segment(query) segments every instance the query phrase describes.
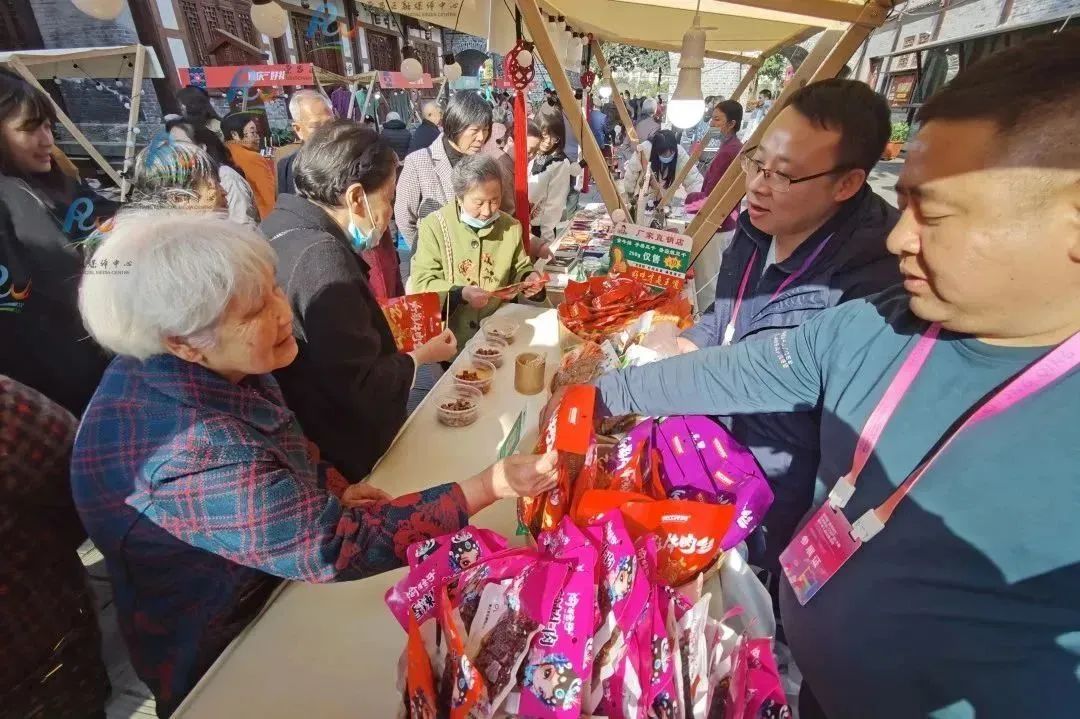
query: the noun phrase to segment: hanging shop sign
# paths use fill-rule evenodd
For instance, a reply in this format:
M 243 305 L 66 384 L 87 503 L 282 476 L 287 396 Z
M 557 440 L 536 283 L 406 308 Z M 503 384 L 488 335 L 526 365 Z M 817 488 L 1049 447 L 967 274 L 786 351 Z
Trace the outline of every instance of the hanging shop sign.
M 379 71 L 377 80 L 379 85 L 385 89 L 429 89 L 433 87 L 433 81 L 430 74 L 424 73 L 417 81 L 408 81 L 401 72 L 385 71 Z
M 179 68 L 178 73 L 181 85 L 205 88 L 256 87 L 291 86 L 310 86 L 315 84 L 313 66 L 310 62 L 299 64 L 288 64 L 241 66 L 198 66 Z
M 636 225 L 622 223 L 615 226 L 611 252 L 611 272 L 622 274 L 655 287 L 681 289 L 684 284 L 689 267 L 693 241 L 688 235 Z

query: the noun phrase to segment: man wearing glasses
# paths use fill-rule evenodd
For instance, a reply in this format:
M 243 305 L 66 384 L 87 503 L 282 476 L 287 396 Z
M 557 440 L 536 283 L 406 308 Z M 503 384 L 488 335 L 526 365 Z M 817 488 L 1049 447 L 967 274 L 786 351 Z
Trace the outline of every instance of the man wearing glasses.
M 860 81 L 828 80 L 806 86 L 794 94 L 758 143 L 740 155 L 746 177 L 748 209 L 740 214 L 732 242 L 723 254 L 714 301 L 698 323 L 678 339 L 684 353 L 705 347 L 760 340 L 803 323 L 823 310 L 851 299 L 875 293 L 900 282 L 897 265 L 886 249 L 886 239 L 899 214 L 867 185 L 867 176 L 881 154 L 890 132 L 890 116 L 885 100 Z M 776 498 L 760 533 L 751 543 L 751 560 L 776 573 L 778 556 L 813 499 L 818 458 L 818 416 L 813 411 L 799 414 L 738 415 L 730 418 L 731 431 L 754 452 L 771 482 Z

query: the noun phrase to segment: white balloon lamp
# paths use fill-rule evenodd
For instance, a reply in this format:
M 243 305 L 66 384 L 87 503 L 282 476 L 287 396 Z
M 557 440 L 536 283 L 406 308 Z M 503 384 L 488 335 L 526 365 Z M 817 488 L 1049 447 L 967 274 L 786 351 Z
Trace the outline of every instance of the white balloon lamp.
M 443 56 L 444 65 L 443 70 L 443 74 L 448 82 L 453 82 L 459 79 L 462 75 L 462 67 L 457 63 L 453 53 L 448 53 Z
M 422 65 L 417 57 L 416 50 L 408 46 L 403 49 L 402 53 L 404 57 L 401 67 L 401 72 L 405 79 L 410 82 L 415 82 L 421 79 L 424 71 Z
M 82 12 L 96 19 L 103 20 L 113 20 L 117 18 L 124 8 L 124 0 L 72 0 L 73 5 Z
M 250 12 L 252 23 L 259 32 L 273 38 L 280 38 L 287 32 L 289 25 L 288 13 L 274 0 L 253 0 Z
M 701 121 L 705 108 L 705 104 L 701 86 L 701 74 L 704 63 L 704 55 L 706 40 L 705 32 L 699 25 L 696 15 L 692 27 L 684 34 L 679 63 L 679 73 L 677 83 L 667 108 L 667 117 L 675 127 L 684 129 L 692 127 Z

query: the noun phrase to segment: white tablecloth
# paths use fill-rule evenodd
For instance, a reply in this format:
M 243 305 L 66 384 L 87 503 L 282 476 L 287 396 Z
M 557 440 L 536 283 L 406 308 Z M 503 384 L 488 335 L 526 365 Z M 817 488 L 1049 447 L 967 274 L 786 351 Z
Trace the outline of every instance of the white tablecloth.
M 390 719 L 396 715 L 401 698 L 396 688 L 397 662 L 407 637 L 382 602 L 385 591 L 405 573 L 402 569 L 363 580 L 325 585 L 288 583 L 271 599 L 261 616 L 239 635 L 183 703 L 173 717 L 218 719 L 225 717 L 348 719 Z M 435 402 L 441 389 L 451 380 L 448 373 L 416 411 L 371 475 L 372 484 L 396 495 L 466 478 L 493 464 L 499 446 L 523 407 L 528 409 L 519 451 L 530 452 L 536 440 L 538 417 L 547 393 L 527 397 L 515 392 L 513 360 L 520 351 L 546 352 L 548 381 L 558 366 L 559 359 L 556 311 L 510 304 L 500 309 L 498 314 L 524 321 L 483 405 L 480 418 L 471 427 L 450 429 L 437 423 Z M 514 503 L 506 499 L 476 515 L 473 522 L 511 536 L 516 528 Z

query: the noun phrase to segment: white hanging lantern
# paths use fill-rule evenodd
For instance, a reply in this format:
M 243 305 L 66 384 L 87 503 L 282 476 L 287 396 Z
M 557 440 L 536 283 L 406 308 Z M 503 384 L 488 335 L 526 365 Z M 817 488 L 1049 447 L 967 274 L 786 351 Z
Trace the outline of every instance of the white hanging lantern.
M 612 90 L 610 86 L 607 82 L 602 81 L 598 89 L 598 93 L 601 99 L 606 100 L 610 99 L 612 95 Z
M 576 33 L 571 33 L 571 37 L 568 46 L 566 57 L 566 67 L 569 69 L 579 69 L 582 62 L 583 43 L 580 34 Z
M 289 25 L 288 13 L 274 0 L 253 0 L 250 12 L 252 23 L 259 32 L 273 38 L 280 38 L 287 32 Z
M 459 79 L 462 75 L 462 67 L 457 63 L 453 53 L 448 53 L 443 56 L 444 65 L 443 70 L 443 74 L 447 81 L 451 83 Z
M 402 52 L 404 59 L 401 66 L 401 72 L 405 79 L 410 82 L 415 82 L 420 80 L 424 74 L 423 66 L 417 58 L 417 53 L 412 47 L 406 46 Z
M 124 0 L 72 0 L 73 5 L 82 12 L 94 18 L 101 20 L 113 20 L 117 18 L 124 8 Z
M 533 55 L 528 49 L 523 49 L 518 52 L 517 59 L 518 64 L 523 68 L 531 67 L 534 61 Z
M 683 129 L 693 127 L 701 120 L 705 110 L 705 104 L 701 86 L 701 74 L 704 63 L 704 56 L 706 41 L 705 31 L 699 27 L 698 17 L 695 16 L 692 27 L 684 34 L 680 56 L 678 81 L 667 108 L 667 116 L 675 127 Z

